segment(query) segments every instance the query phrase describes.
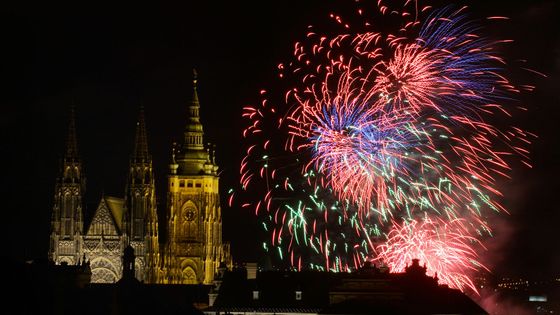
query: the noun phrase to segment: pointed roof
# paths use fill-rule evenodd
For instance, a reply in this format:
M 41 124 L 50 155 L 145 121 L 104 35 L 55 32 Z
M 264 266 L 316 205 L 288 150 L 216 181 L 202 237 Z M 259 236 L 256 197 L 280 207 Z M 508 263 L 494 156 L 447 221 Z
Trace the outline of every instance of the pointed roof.
M 123 226 L 122 222 L 124 210 L 124 199 L 115 197 L 107 196 L 106 195 L 105 200 L 105 201 L 111 212 L 119 230 L 122 230 L 122 226 Z
M 144 109 L 143 106 L 141 106 L 138 119 L 136 125 L 136 133 L 134 147 L 132 155 L 132 160 L 135 162 L 146 161 L 150 160 L 150 155 L 149 155 L 147 138 L 146 129 Z
M 91 236 L 96 235 L 115 236 L 119 236 L 122 229 L 122 221 L 124 200 L 120 198 L 102 196 L 99 205 L 96 210 L 87 231 L 86 235 Z
M 187 121 L 184 132 L 184 139 L 180 151 L 181 152 L 174 157 L 178 165 L 177 173 L 181 175 L 197 175 L 205 173 L 205 165 L 209 160 L 209 153 L 205 148 L 203 138 L 204 133 L 199 114 L 200 106 L 197 90 L 197 84 L 198 78 L 196 70 L 193 69 L 193 94 L 192 99 L 188 107 Z
M 76 131 L 75 116 L 75 105 L 71 105 L 71 111 L 69 124 L 67 136 L 66 145 L 65 159 L 72 160 L 78 160 L 78 151 Z
M 197 84 L 198 76 L 197 72 L 195 68 L 193 68 L 193 91 L 192 102 L 192 106 L 196 106 L 198 107 L 200 106 L 198 97 L 197 88 Z
M 191 102 L 188 108 L 187 123 L 185 127 L 184 150 L 204 150 L 203 140 L 202 142 L 203 134 L 203 127 L 200 121 L 200 114 L 199 116 L 200 105 L 197 90 L 197 84 L 198 78 L 197 71 L 193 68 L 193 94 Z

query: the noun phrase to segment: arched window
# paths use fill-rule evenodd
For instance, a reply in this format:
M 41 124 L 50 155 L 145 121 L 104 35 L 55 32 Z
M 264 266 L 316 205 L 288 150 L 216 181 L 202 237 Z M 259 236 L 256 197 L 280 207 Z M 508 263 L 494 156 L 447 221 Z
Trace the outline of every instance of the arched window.
M 144 218 L 146 210 L 146 200 L 143 196 L 141 197 L 138 193 L 136 196 L 135 202 L 133 206 L 133 238 L 139 238 L 143 237 L 144 231 Z
M 91 280 L 92 283 L 115 283 L 120 277 L 119 273 L 117 272 L 118 268 L 112 261 L 106 258 L 102 257 L 95 257 L 91 262 L 92 277 Z
M 180 220 L 182 236 L 189 239 L 196 239 L 198 234 L 198 210 L 195 205 L 192 201 L 187 201 L 183 206 L 181 212 Z
M 184 269 L 182 273 L 183 275 L 183 283 L 186 284 L 197 284 L 196 273 L 193 269 L 193 268 L 189 266 Z

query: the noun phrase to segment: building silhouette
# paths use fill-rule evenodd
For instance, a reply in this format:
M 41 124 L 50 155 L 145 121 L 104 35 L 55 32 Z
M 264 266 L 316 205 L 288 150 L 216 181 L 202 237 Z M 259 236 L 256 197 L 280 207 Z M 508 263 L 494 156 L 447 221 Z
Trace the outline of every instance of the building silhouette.
M 83 203 L 86 187 L 86 182 L 78 149 L 74 108 L 72 110 L 62 165 L 55 187 L 51 224 L 49 259 L 56 264 L 77 265 L 84 256 L 90 263 L 92 283 L 114 283 L 123 277 L 123 256 L 128 248 L 135 252 L 134 265 L 125 270 L 133 270 L 136 279 L 145 283 L 180 284 L 211 284 L 220 264 L 231 266 L 230 245 L 222 241 L 222 223 L 219 190 L 219 177 L 213 146 L 204 146 L 203 129 L 199 115 L 200 105 L 197 90 L 197 76 L 195 71 L 193 82 L 193 97 L 189 105 L 183 140 L 179 146 L 174 148 L 167 178 L 166 236 L 165 243 L 161 244 L 158 229 L 158 222 L 153 161 L 149 152 L 144 112 L 142 108 L 138 117 L 133 151 L 130 158 L 124 198 L 102 195 L 91 221 L 85 224 Z
M 403 273 L 390 273 L 385 269 L 366 264 L 360 269 L 351 273 L 339 273 L 309 270 L 300 272 L 264 270 L 252 274 L 246 267 L 239 267 L 229 271 L 224 269 L 220 271 L 214 281 L 214 285 L 209 294 L 208 307 L 202 310 L 208 315 L 231 314 L 370 314 L 397 315 L 429 315 L 442 314 L 487 315 L 487 312 L 459 290 L 450 288 L 444 285 L 439 285 L 437 277 L 426 276 L 426 267 L 421 267 L 415 258 Z

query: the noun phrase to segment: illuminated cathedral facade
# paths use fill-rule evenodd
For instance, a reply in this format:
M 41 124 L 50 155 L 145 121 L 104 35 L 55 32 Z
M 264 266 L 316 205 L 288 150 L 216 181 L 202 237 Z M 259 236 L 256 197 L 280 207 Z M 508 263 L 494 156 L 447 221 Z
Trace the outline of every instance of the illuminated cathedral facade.
M 78 265 L 89 261 L 92 274 L 91 283 L 115 283 L 122 277 L 124 249 L 130 246 L 134 249 L 135 261 L 135 278 L 146 283 L 177 284 L 211 284 L 219 267 L 231 267 L 229 244 L 222 242 L 222 223 L 219 190 L 219 176 L 213 148 L 204 146 L 203 129 L 199 114 L 200 105 L 196 88 L 197 82 L 196 73 L 193 82 L 193 96 L 188 108 L 187 120 L 182 144 L 174 148 L 167 178 L 167 205 L 165 211 L 165 243 L 160 242 L 159 233 L 153 162 L 149 152 L 144 113 L 141 109 L 137 123 L 134 147 L 130 160 L 124 198 L 102 196 L 92 218 L 86 224 L 83 205 L 86 183 L 78 150 L 74 112 L 72 111 L 61 170 L 56 182 L 52 212 L 49 259 L 56 264 Z

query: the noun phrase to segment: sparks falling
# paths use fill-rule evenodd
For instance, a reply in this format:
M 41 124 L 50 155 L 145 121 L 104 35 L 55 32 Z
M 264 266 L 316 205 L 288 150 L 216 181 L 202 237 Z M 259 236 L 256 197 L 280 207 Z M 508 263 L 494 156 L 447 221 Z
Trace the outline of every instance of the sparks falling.
M 486 39 L 480 25 L 468 19 L 466 7 L 434 9 L 409 1 L 399 10 L 390 9 L 381 1 L 358 8 L 352 24 L 337 14 L 329 15 L 339 28 L 336 32 L 310 27 L 305 41 L 295 43 L 293 60 L 279 65 L 279 81 L 274 92 L 261 91 L 262 104 L 244 108 L 243 116 L 248 123 L 244 133 L 246 153 L 240 168 L 240 188 L 237 198 L 244 208 L 252 208 L 271 237 L 263 245 L 264 250 L 297 269 L 308 268 L 336 271 L 355 270 L 368 260 L 385 262 L 393 272 L 400 272 L 413 257 L 425 262 L 431 275 L 437 273 L 441 283 L 463 290 L 476 290 L 469 276 L 472 272 L 485 268 L 478 260 L 478 252 L 485 250 L 480 240 L 491 235 L 492 228 L 488 223 L 488 216 L 508 212 L 500 202 L 502 195 L 496 180 L 510 177 L 512 160 L 530 166 L 527 147 L 533 135 L 516 126 L 503 127 L 491 124 L 497 118 L 506 122 L 515 112 L 514 99 L 522 91 L 507 79 L 506 64 L 496 48 L 510 41 Z M 391 21 L 386 25 L 405 25 L 392 32 L 376 29 L 383 21 Z

